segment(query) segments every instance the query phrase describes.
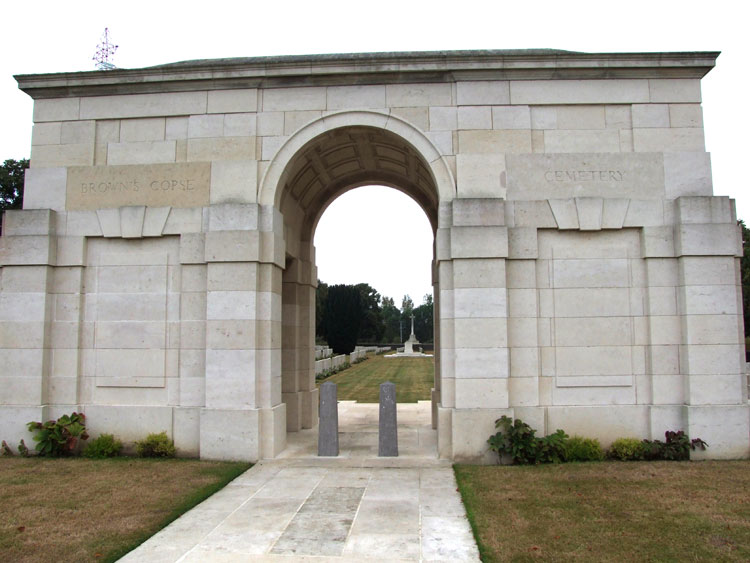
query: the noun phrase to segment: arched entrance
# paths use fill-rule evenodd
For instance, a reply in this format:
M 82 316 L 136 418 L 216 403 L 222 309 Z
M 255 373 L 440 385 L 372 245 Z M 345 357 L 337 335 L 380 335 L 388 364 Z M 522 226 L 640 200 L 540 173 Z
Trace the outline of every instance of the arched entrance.
M 380 184 L 400 190 L 415 200 L 424 211 L 435 234 L 438 227 L 440 204 L 453 200 L 454 185 L 448 168 L 431 143 L 408 123 L 387 115 L 370 112 L 346 112 L 326 117 L 299 130 L 281 149 L 264 176 L 259 196 L 261 205 L 272 206 L 281 214 L 285 252 L 285 268 L 281 276 L 281 304 L 282 310 L 280 374 L 281 396 L 286 408 L 286 428 L 289 433 L 317 425 L 317 393 L 314 374 L 315 292 L 317 281 L 313 240 L 316 225 L 328 205 L 344 192 L 368 184 Z M 433 281 L 435 300 L 435 381 L 432 395 L 434 428 L 441 387 L 440 352 L 439 293 L 435 244 L 433 248 Z

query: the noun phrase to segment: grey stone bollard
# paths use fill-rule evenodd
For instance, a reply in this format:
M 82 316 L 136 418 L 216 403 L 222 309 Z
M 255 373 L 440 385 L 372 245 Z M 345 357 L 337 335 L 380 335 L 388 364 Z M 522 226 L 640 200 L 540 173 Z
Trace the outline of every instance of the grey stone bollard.
M 396 392 L 394 383 L 390 382 L 385 382 L 380 385 L 379 426 L 379 451 L 378 455 L 382 457 L 391 457 L 398 456 L 397 417 Z
M 337 387 L 335 383 L 329 381 L 322 384 L 320 388 L 318 451 L 318 456 L 339 456 L 338 424 Z

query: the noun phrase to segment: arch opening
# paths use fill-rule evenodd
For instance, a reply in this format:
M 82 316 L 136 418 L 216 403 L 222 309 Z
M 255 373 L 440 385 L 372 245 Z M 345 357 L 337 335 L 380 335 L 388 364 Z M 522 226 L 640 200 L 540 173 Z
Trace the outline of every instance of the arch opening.
M 429 165 L 418 151 L 408 142 L 392 132 L 367 126 L 353 126 L 331 130 L 316 137 L 303 146 L 289 163 L 283 172 L 279 208 L 285 218 L 289 215 L 303 218 L 300 232 L 303 240 L 311 241 L 318 221 L 329 204 L 346 191 L 363 186 L 377 184 L 387 186 L 403 192 L 416 201 L 424 211 L 434 231 L 437 227 L 437 212 L 439 201 L 436 185 Z
M 349 190 L 368 185 L 381 185 L 399 190 L 415 201 L 425 213 L 432 231 L 432 271 L 435 263 L 434 235 L 437 229 L 440 197 L 433 166 L 411 142 L 389 130 L 365 125 L 348 125 L 320 133 L 301 145 L 287 161 L 278 177 L 278 183 L 273 193 L 273 201 L 283 217 L 286 263 L 282 276 L 281 379 L 282 401 L 286 404 L 287 433 L 317 426 L 318 398 L 315 380 L 315 310 L 317 279 L 315 260 L 314 235 L 321 216 L 334 200 Z M 439 293 L 435 276 L 431 275 L 434 299 L 434 387 L 431 394 L 434 427 L 435 401 L 440 389 L 439 350 Z M 385 220 L 383 228 L 390 228 Z M 421 301 L 421 295 L 413 297 Z
M 329 285 L 368 283 L 383 297 L 390 297 L 399 304 L 405 295 L 410 295 L 417 307 L 427 293 L 432 294 L 431 264 L 434 232 L 422 209 L 413 199 L 402 192 L 386 186 L 369 185 L 350 190 L 339 196 L 327 206 L 313 233 L 318 279 Z

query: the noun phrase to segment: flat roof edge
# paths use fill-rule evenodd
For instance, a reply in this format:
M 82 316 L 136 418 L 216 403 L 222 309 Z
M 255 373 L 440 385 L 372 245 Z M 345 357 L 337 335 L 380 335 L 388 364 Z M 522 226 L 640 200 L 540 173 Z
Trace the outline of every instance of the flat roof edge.
M 267 88 L 287 86 L 384 83 L 471 80 L 593 79 L 632 78 L 702 78 L 714 67 L 719 52 L 589 53 L 537 49 L 506 51 L 495 50 L 392 53 L 367 53 L 214 59 L 179 62 L 145 68 L 15 75 L 19 88 L 34 98 L 85 96 L 233 88 Z

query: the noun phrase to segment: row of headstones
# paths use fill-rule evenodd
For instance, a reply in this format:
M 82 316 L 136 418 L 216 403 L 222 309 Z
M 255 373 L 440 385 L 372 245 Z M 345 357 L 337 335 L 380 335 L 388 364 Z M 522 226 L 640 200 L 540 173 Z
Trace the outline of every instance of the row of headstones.
M 318 456 L 339 456 L 338 416 L 337 385 L 332 382 L 324 382 L 320 388 L 319 424 L 318 445 Z M 395 384 L 391 382 L 384 382 L 380 386 L 378 457 L 398 457 L 397 418 L 397 414 Z
M 347 362 L 352 363 L 366 357 L 367 353 L 378 353 L 392 349 L 389 347 L 381 347 L 371 346 L 369 347 L 357 347 L 350 355 L 341 355 L 329 357 L 332 352 L 330 348 L 316 347 L 315 375 L 318 375 L 327 370 L 334 369 L 339 367 Z M 324 351 L 325 355 L 318 359 Z
M 315 346 L 315 360 L 318 360 L 332 356 L 333 352 L 331 348 L 326 346 Z
M 332 357 L 328 357 L 315 361 L 315 376 L 328 370 L 335 369 L 345 364 L 348 360 L 346 355 L 340 355 Z
M 350 363 L 353 363 L 357 361 L 366 357 L 367 351 L 363 348 L 361 349 L 356 349 L 349 354 L 349 359 Z
M 392 349 L 388 346 L 357 346 L 354 352 L 355 354 L 380 353 Z M 333 350 L 327 346 L 315 345 L 315 360 L 331 357 L 333 354 Z
M 366 353 L 374 353 L 378 354 L 382 352 L 391 350 L 393 348 L 390 346 L 356 346 L 356 352 L 363 351 Z

